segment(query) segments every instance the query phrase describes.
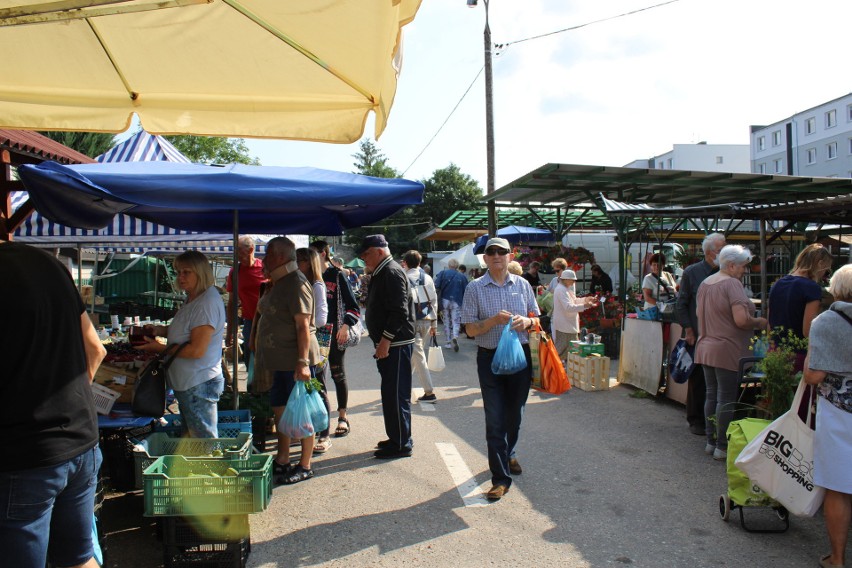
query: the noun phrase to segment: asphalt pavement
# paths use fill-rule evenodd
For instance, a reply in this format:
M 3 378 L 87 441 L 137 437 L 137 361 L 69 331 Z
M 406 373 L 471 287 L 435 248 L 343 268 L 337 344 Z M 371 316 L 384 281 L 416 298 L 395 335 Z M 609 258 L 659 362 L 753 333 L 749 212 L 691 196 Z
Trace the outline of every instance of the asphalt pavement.
M 638 396 L 635 388 L 614 384 L 610 391 L 584 392 L 576 388 L 558 397 L 533 392 L 528 401 L 517 454 L 524 470 L 501 501 L 487 502 L 483 496 L 490 486 L 481 396 L 477 385 L 474 341 L 461 340 L 459 353 L 444 349 L 447 369 L 433 375 L 438 402 L 412 405 L 414 448 L 413 457 L 386 461 L 373 458 L 375 443 L 384 438 L 378 377 L 369 339 L 346 354 L 352 433 L 334 441 L 330 451 L 314 459 L 315 478 L 294 485 L 276 487 L 268 510 L 250 516 L 251 540 L 250 567 L 299 567 L 540 566 L 595 567 L 628 565 L 643 567 L 813 567 L 829 549 L 821 512 L 814 518 L 792 517 L 788 531 L 778 534 L 749 533 L 742 528 L 737 510 L 726 523 L 719 514 L 719 498 L 728 487 L 724 465 L 703 454 L 704 438 L 689 433 L 683 407 L 670 401 Z M 110 566 L 138 568 L 161 566 L 163 554 L 151 520 L 141 517 L 142 499 L 138 493 L 109 498 L 104 510 Z M 774 509 L 745 509 L 747 525 L 769 529 L 783 526 Z M 414 398 L 423 394 L 415 377 Z

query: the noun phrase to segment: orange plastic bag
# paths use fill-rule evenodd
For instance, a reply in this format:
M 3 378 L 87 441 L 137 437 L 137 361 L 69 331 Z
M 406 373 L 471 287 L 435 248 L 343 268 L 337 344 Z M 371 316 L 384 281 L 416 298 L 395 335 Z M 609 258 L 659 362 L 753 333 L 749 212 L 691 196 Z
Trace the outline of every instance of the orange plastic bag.
M 545 332 L 541 331 L 540 326 L 536 325 L 535 331 L 539 334 L 538 350 L 539 366 L 541 377 L 541 387 L 533 385 L 533 389 L 555 395 L 563 394 L 572 388 L 563 364 L 556 349 L 551 337 Z

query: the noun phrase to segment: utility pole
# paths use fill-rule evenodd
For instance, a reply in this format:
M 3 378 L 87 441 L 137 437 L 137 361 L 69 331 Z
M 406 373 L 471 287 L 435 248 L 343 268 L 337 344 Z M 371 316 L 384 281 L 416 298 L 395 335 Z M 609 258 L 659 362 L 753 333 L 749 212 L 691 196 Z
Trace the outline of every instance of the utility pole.
M 495 172 L 494 139 L 492 58 L 492 46 L 489 19 L 489 0 L 482 0 L 485 7 L 484 50 L 485 84 L 486 118 L 486 154 L 487 170 L 486 197 L 490 197 L 495 192 Z M 497 233 L 496 207 L 494 201 L 488 201 L 487 207 L 488 232 L 491 237 L 495 237 Z M 474 8 L 477 4 L 477 0 L 467 0 L 467 5 Z

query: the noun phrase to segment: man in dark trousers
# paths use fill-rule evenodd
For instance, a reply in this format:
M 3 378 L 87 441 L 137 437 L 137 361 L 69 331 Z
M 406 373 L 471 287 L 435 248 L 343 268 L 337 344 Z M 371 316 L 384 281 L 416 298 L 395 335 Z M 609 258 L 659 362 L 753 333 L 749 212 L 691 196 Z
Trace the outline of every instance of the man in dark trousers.
M 0 243 L 0 308 L 6 325 L 0 326 L 0 359 L 3 363 L 3 374 L 0 383 L 0 442 L 7 457 L 0 462 L 0 545 L 4 566 L 45 567 L 49 548 L 52 565 L 92 568 L 100 566 L 93 556 L 92 524 L 98 471 L 102 461 L 98 443 L 98 422 L 90 384 L 106 352 L 93 326 L 67 269 L 48 253 L 29 246 L 15 243 Z
M 504 238 L 492 238 L 487 241 L 485 248 L 485 260 L 488 270 L 484 275 L 468 285 L 464 296 L 461 317 L 469 335 L 474 337 L 477 345 L 477 370 L 484 406 L 489 468 L 492 475 L 492 487 L 486 494 L 487 499 L 494 501 L 501 499 L 510 488 L 513 475 L 522 474 L 522 468 L 515 454 L 524 410 L 530 388 L 531 376 L 531 357 L 528 343 L 530 330 L 537 322 L 539 310 L 533 289 L 525 279 L 508 272 L 508 264 L 514 259 L 509 244 Z M 525 368 L 513 375 L 497 375 L 492 370 L 492 362 L 504 328 L 509 323 L 519 336 L 527 363 Z
M 366 324 L 369 335 L 375 346 L 374 356 L 381 379 L 381 395 L 385 427 L 388 439 L 379 442 L 375 457 L 381 459 L 391 459 L 411 456 L 413 444 L 411 433 L 411 393 L 412 383 L 411 360 L 415 334 L 414 329 L 415 318 L 408 279 L 402 267 L 393 260 L 384 235 L 378 234 L 365 237 L 357 251 L 371 277 L 366 304 Z
M 684 331 L 686 343 L 693 347 L 698 337 L 697 296 L 699 286 L 709 276 L 718 271 L 717 256 L 726 243 L 724 235 L 720 233 L 713 233 L 706 236 L 702 244 L 704 260 L 687 267 L 682 274 L 676 304 L 676 317 Z M 701 365 L 696 364 L 688 380 L 687 387 L 686 413 L 691 433 L 698 435 L 705 435 L 704 406 L 706 391 L 703 369 Z

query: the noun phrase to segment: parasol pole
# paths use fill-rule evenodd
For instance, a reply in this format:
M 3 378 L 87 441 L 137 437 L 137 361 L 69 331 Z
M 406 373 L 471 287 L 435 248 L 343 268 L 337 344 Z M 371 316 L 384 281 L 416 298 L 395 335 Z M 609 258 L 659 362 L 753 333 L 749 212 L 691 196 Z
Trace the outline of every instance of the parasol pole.
M 239 259 L 238 255 L 239 237 L 239 231 L 238 210 L 234 209 L 233 232 L 233 274 L 232 289 L 231 293 L 236 295 L 233 302 L 229 302 L 229 306 L 231 311 L 230 320 L 234 324 L 232 329 L 227 332 L 232 334 L 232 382 L 233 404 L 234 411 L 239 409 L 238 364 L 238 356 L 239 350 L 238 337 L 239 333 L 238 310 L 239 296 L 238 292 L 239 288 Z

